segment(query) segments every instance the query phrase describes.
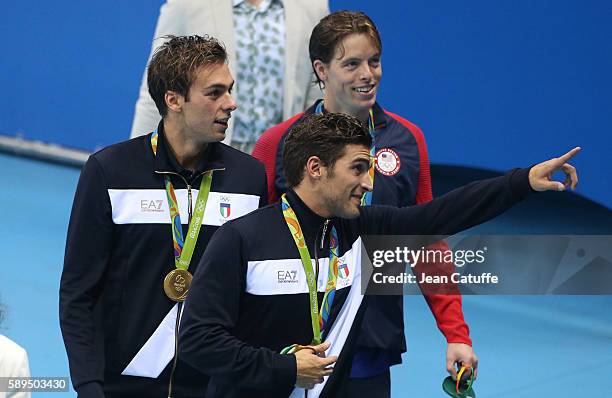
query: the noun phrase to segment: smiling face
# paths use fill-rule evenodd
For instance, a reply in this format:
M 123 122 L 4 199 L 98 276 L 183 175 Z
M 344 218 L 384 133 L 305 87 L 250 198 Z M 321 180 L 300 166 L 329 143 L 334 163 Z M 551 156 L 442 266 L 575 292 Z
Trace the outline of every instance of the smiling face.
M 372 190 L 372 186 L 368 172 L 371 160 L 369 148 L 362 145 L 350 144 L 345 147 L 343 156 L 336 160 L 335 164 L 330 168 L 326 167 L 321 180 L 319 188 L 319 194 L 322 206 L 328 215 L 343 218 L 354 218 L 359 216 L 359 208 L 361 204 L 361 199 L 364 193 Z
M 345 113 L 356 117 L 362 120 L 366 120 L 370 109 L 375 103 L 378 86 L 382 75 L 380 52 L 373 41 L 368 35 L 361 33 L 347 35 L 336 47 L 333 57 L 329 63 L 324 63 L 320 60 L 315 60 L 313 64 L 319 78 L 325 84 L 325 96 L 324 100 L 326 110 L 337 113 Z
M 202 143 L 216 142 L 224 139 L 231 113 L 236 109 L 236 103 L 231 94 L 234 81 L 226 63 L 219 63 L 197 69 L 193 83 L 190 87 L 186 98 L 177 93 L 170 93 L 178 97 L 166 99 L 170 102 L 176 101 L 181 128 L 184 137 Z M 173 109 L 170 103 L 169 109 Z

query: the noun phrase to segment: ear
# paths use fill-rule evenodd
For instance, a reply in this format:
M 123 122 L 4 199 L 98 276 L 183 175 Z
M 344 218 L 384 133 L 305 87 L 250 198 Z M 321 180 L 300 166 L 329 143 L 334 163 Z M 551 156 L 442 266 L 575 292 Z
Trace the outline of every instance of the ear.
M 327 72 L 328 74 L 327 66 L 320 60 L 318 59 L 313 62 L 313 67 L 318 77 L 321 81 L 326 82 L 327 78 Z
M 184 97 L 180 94 L 176 92 L 172 91 L 167 91 L 164 97 L 166 105 L 168 109 L 174 112 L 180 113 L 182 109 L 182 106 L 184 102 Z
M 319 157 L 315 156 L 311 156 L 307 161 L 305 167 L 305 178 L 311 178 L 309 179 L 319 180 L 322 176 L 324 167 Z

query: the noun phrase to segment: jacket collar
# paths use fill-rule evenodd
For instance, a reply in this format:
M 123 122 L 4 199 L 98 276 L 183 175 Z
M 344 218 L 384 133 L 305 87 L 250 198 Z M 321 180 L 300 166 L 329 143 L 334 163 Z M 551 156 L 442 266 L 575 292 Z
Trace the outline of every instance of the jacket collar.
M 176 173 L 180 174 L 184 177 L 188 178 L 199 175 L 205 171 L 221 169 L 225 168 L 222 145 L 219 142 L 209 143 L 199 162 L 197 169 L 193 173 L 180 165 L 173 154 L 166 139 L 162 120 L 160 122 L 157 129 L 158 135 L 158 139 L 157 154 L 154 160 L 155 171 L 162 173 Z
M 387 116 L 383 108 L 379 105 L 376 101 L 372 109 L 374 117 L 374 126 L 375 130 L 377 130 L 385 128 L 387 124 Z M 314 114 L 317 106 L 324 99 L 319 99 L 310 107 L 305 111 L 305 114 Z M 323 113 L 327 112 L 323 106 Z
M 289 189 L 286 194 L 289 203 L 296 214 L 301 228 L 307 243 L 308 244 L 312 242 L 317 238 L 326 219 L 320 216 L 310 209 L 292 189 Z

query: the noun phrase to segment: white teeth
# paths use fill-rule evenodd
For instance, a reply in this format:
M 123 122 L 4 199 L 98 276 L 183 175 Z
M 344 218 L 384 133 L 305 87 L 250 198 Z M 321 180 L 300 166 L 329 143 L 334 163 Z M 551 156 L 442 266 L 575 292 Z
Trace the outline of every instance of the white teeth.
M 355 88 L 355 91 L 363 93 L 366 93 L 370 91 L 373 87 L 374 86 L 366 86 L 368 87 L 363 87 Z

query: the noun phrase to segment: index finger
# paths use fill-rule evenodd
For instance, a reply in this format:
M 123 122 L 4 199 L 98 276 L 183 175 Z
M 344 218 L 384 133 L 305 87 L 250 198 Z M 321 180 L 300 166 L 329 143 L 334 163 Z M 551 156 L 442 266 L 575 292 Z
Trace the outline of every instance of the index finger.
M 328 356 L 330 357 L 321 358 L 321 364 L 325 367 L 326 367 L 333 364 L 337 361 L 338 357 L 336 356 Z
M 574 148 L 565 154 L 558 158 L 558 159 L 560 162 L 560 164 L 563 164 L 567 162 L 568 161 L 579 152 L 581 151 L 581 147 L 576 147 Z
M 306 347 L 310 348 L 316 352 L 314 353 L 323 353 L 330 347 L 331 343 L 327 341 L 315 346 L 310 345 Z

